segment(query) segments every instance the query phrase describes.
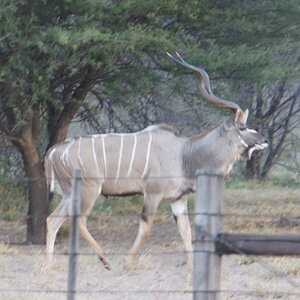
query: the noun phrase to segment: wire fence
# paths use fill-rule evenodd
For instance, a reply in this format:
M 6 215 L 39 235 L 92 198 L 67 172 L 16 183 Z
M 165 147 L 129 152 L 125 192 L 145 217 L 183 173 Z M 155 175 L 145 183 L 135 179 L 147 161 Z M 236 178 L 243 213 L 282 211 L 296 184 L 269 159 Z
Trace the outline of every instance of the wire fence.
M 143 289 L 135 290 L 131 289 L 125 290 L 120 289 L 118 290 L 111 290 L 99 289 L 97 290 L 76 290 L 77 294 L 114 294 L 127 295 L 125 294 L 135 295 L 139 296 L 147 294 L 158 294 L 167 295 L 178 294 L 182 295 L 183 294 L 190 295 L 195 292 L 200 293 L 207 293 L 211 291 L 199 290 L 192 290 L 188 291 L 178 290 L 141 290 Z M 300 296 L 300 292 L 298 293 L 294 292 L 275 292 L 269 291 L 265 292 L 252 290 L 252 291 L 228 289 L 221 289 L 213 291 L 222 294 L 243 295 L 243 296 L 250 295 L 258 297 L 280 297 L 280 298 L 293 296 L 298 297 Z M 15 293 L 22 293 L 22 294 L 26 293 L 49 294 L 67 294 L 69 290 L 50 289 L 52 290 L 27 289 L 0 289 L 0 292 L 7 293 L 11 293 L 12 291 Z
M 232 295 L 236 297 L 241 296 L 262 297 L 265 299 L 272 297 L 276 297 L 286 299 L 294 299 L 292 297 L 297 300 L 300 295 L 300 290 L 299 281 L 297 282 L 289 278 L 283 271 L 279 270 L 269 262 L 261 258 L 257 259 L 252 256 L 246 256 L 250 259 L 253 259 L 258 265 L 273 275 L 268 277 L 280 279 L 295 289 L 295 292 L 285 291 L 273 291 L 271 290 L 263 291 L 239 289 L 220 289 L 214 291 L 224 295 Z M 141 287 L 138 289 L 111 288 L 108 284 L 108 287 L 93 289 L 83 289 L 82 287 L 78 287 L 75 291 L 75 295 L 88 295 L 92 297 L 94 294 L 96 298 L 105 295 L 111 295 L 113 300 L 113 296 L 127 296 L 131 299 L 139 299 L 146 295 L 159 295 L 157 299 L 171 299 L 170 296 L 175 295 L 185 296 L 191 298 L 194 293 L 205 293 L 208 291 L 202 290 L 197 290 L 190 288 L 189 290 L 177 289 L 146 289 Z M 0 288 L 0 295 L 11 294 L 21 294 L 28 293 L 29 295 L 36 294 L 41 294 L 45 295 L 50 294 L 58 294 L 67 296 L 69 290 L 65 289 L 50 288 L 52 289 L 44 288 L 40 289 L 36 288 L 29 288 L 11 287 L 9 288 Z M 147 256 L 155 256 L 163 260 L 164 256 L 181 255 L 186 253 L 182 251 L 148 251 L 146 253 Z M 36 260 L 40 261 L 44 259 L 44 254 L 33 251 L 27 251 L 27 253 L 22 253 L 22 257 L 27 256 Z M 95 253 L 81 251 L 75 255 L 78 257 L 93 257 L 93 265 L 95 262 Z M 123 257 L 128 255 L 129 253 L 125 251 L 123 252 L 109 252 L 110 257 L 114 257 L 119 256 Z M 68 258 L 70 253 L 67 251 L 63 252 L 55 252 L 56 257 L 62 256 Z M 10 251 L 1 251 L 0 256 L 4 255 L 13 257 L 19 253 L 14 254 Z M 81 273 L 77 276 L 77 281 L 81 281 L 85 275 Z M 216 253 L 209 251 L 194 251 L 194 253 Z M 246 254 L 238 250 L 240 249 L 234 247 L 235 250 L 240 252 L 241 256 Z M 107 273 L 98 263 L 97 267 Z M 140 252 L 139 257 L 146 254 L 141 253 Z M 131 273 L 128 277 L 132 277 Z M 4 274 L 2 272 L 1 278 Z M 86 272 L 90 272 L 88 269 Z
M 300 296 L 300 289 L 299 282 L 291 278 L 284 271 L 279 270 L 266 260 L 255 257 L 255 262 L 260 266 L 272 274 L 272 276 L 279 278 L 293 288 L 293 291 L 279 291 L 247 290 L 238 288 L 234 289 L 219 288 L 214 290 L 208 289 L 197 289 L 197 287 L 179 288 L 181 289 L 171 288 L 164 288 L 158 288 L 154 286 L 148 289 L 143 287 L 135 288 L 125 288 L 121 287 L 113 289 L 109 287 L 83 289 L 85 288 L 71 288 L 73 296 L 78 295 L 88 295 L 98 297 L 105 295 L 108 296 L 116 295 L 116 297 L 125 295 L 129 299 L 144 299 L 144 297 L 154 295 L 153 299 L 173 299 L 174 295 L 178 295 L 179 299 L 186 299 L 182 297 L 190 297 L 196 294 L 207 295 L 211 294 L 232 295 L 234 297 L 251 295 L 251 297 L 264 298 L 271 297 L 289 299 L 298 299 Z M 194 212 L 189 214 L 190 218 L 194 219 L 199 216 L 211 217 L 252 218 L 256 219 L 263 218 L 268 219 L 268 222 L 280 222 L 280 220 L 299 226 L 300 216 L 296 215 L 266 214 L 250 214 L 228 213 Z M 41 294 L 45 295 L 59 294 L 70 299 L 70 288 L 66 289 L 54 288 L 39 288 L 1 287 L 0 283 L 0 295 L 11 294 Z M 226 243 L 226 246 L 233 249 L 237 253 L 241 255 L 247 255 L 247 253 L 241 251 L 239 247 L 223 240 L 218 240 L 218 237 L 211 235 L 208 231 L 203 231 L 206 237 L 206 241 L 212 244 L 217 242 Z M 82 257 L 96 256 L 94 253 L 76 250 L 72 250 L 55 252 L 55 256 L 70 257 L 71 253 L 75 258 Z M 154 250 L 146 251 L 147 255 L 158 256 L 176 256 L 186 254 L 186 251 L 173 250 L 169 251 Z M 45 253 L 33 251 L 27 251 L 23 256 L 33 257 L 43 259 Z M 114 251 L 109 253 L 109 257 L 125 256 L 129 254 L 127 251 Z M 4 247 L 0 252 L 1 256 L 9 256 L 13 257 L 16 255 L 9 249 Z M 215 250 L 204 250 L 194 249 L 192 254 L 202 253 L 216 255 Z M 81 281 L 85 276 L 82 272 L 77 275 L 77 281 Z M 155 215 L 162 216 L 170 216 L 165 213 L 155 213 Z M 117 218 L 128 218 L 128 214 L 124 215 L 118 215 Z M 70 275 L 75 275 L 76 271 L 72 270 Z M 21 216 L 25 219 L 33 216 Z M 142 257 L 144 253 L 139 253 L 138 256 Z M 75 213 L 74 217 L 78 218 L 78 213 Z M 194 239 L 194 244 L 199 241 Z M 254 258 L 248 255 L 249 258 Z

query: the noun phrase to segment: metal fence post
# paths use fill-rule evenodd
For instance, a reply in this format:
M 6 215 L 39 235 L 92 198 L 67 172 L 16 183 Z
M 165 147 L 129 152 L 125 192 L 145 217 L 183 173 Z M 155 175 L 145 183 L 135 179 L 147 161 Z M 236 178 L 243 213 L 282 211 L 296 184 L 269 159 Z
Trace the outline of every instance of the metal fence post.
M 215 244 L 215 240 L 214 240 L 221 229 L 221 215 L 223 211 L 223 197 L 224 181 L 223 183 L 224 174 L 214 170 L 201 169 L 196 171 L 197 181 L 197 187 L 195 209 L 195 229 L 194 252 L 193 290 L 193 300 L 215 300 L 220 299 L 220 292 L 221 256 L 216 253 Z
M 80 186 L 81 174 L 79 169 L 75 169 L 72 174 L 72 188 L 70 206 L 71 228 L 70 232 L 69 245 L 69 252 L 68 275 L 67 296 L 67 300 L 71 300 L 75 299 L 76 269 L 76 257 L 78 253 L 79 249 L 79 220 L 78 218 L 80 214 Z

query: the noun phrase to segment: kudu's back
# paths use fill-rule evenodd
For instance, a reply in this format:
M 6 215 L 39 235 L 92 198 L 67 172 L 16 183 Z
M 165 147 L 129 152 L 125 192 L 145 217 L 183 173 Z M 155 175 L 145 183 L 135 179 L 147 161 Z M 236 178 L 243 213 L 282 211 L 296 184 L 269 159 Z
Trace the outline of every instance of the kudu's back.
M 178 136 L 175 129 L 162 125 L 151 126 L 141 131 L 128 134 L 111 134 L 80 136 L 71 138 L 51 149 L 46 159 L 47 160 L 46 167 L 53 169 L 46 174 L 52 174 L 60 183 L 65 181 L 69 183 L 72 172 L 76 168 L 80 169 L 83 179 L 91 184 L 102 184 L 102 195 L 122 195 L 146 192 L 155 188 L 158 193 L 161 189 L 165 189 L 174 181 L 182 180 L 181 155 L 182 149 L 185 139 Z

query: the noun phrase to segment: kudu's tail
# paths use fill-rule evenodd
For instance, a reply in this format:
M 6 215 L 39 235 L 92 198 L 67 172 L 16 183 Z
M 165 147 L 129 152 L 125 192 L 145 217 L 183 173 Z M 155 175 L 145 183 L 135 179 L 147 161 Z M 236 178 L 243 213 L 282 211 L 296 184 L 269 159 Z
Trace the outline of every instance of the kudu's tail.
M 46 181 L 48 192 L 48 200 L 49 202 L 53 199 L 55 186 L 55 176 L 53 167 L 48 155 L 46 155 L 45 160 L 44 167 L 45 165 L 45 171 Z

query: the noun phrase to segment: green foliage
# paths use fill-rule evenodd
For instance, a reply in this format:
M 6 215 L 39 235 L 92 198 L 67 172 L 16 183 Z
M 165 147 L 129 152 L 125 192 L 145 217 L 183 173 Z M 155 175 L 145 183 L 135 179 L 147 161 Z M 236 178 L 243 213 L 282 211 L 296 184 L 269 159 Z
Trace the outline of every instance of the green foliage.
M 26 209 L 27 201 L 25 201 L 23 194 L 22 195 L 19 189 L 19 186 L 14 185 L 9 187 L 6 185 L 1 184 L 0 187 L 0 195 L 1 199 L 0 206 L 0 219 L 8 220 L 19 219 L 25 213 Z
M 134 195 L 136 196 L 120 197 L 108 197 L 106 198 L 100 197 L 96 203 L 92 211 L 91 216 L 98 216 L 100 212 L 101 213 L 108 214 L 136 214 L 141 211 L 142 203 L 142 196 L 140 195 Z
M 277 165 L 273 167 L 272 171 L 268 177 L 269 180 L 276 186 L 278 186 L 284 188 L 299 188 L 299 175 L 292 171 L 294 170 L 289 170 L 280 166 Z
M 94 113 L 103 108 L 103 102 L 109 100 L 109 109 L 114 104 L 130 108 L 140 105 L 138 101 L 154 94 L 151 104 L 165 106 L 167 95 L 186 94 L 186 98 L 194 98 L 193 92 L 187 94 L 186 84 L 181 77 L 171 79 L 171 74 L 178 72 L 179 76 L 187 71 L 169 62 L 164 51 L 178 51 L 192 63 L 203 66 L 213 78 L 228 82 L 242 82 L 242 89 L 251 84 L 263 84 L 267 81 L 274 81 L 284 77 L 292 81 L 299 76 L 299 16 L 300 8 L 299 1 L 263 0 L 265 1 L 229 0 L 222 1 L 136 0 L 112 1 L 94 0 L 49 0 L 39 1 L 1 0 L 0 21 L 0 132 L 6 137 L 23 139 L 26 126 L 31 125 L 30 131 L 39 150 L 41 161 L 45 150 L 56 141 L 55 134 L 70 122 L 78 109 L 82 106 L 88 92 L 93 91 L 99 102 L 85 105 L 91 107 Z M 67 118 L 68 111 L 72 111 L 70 120 L 63 123 Z M 222 93 L 233 93 L 224 90 L 222 85 Z
M 56 110 L 62 110 L 66 103 L 75 100 L 70 92 L 87 76 L 87 69 L 105 67 L 105 72 L 98 75 L 96 82 L 102 85 L 102 97 L 136 97 L 136 95 L 146 95 L 157 86 L 161 86 L 160 81 L 166 85 L 158 69 L 162 70 L 167 60 L 164 52 L 176 50 L 183 53 L 192 62 L 203 65 L 211 74 L 236 80 L 251 80 L 255 82 L 279 79 L 285 71 L 294 74 L 296 55 L 291 55 L 299 50 L 299 34 L 295 25 L 300 8 L 297 1 L 282 2 L 269 0 L 252 2 L 246 1 L 192 1 L 184 2 L 176 0 L 150 2 L 145 0 L 107 1 L 98 0 L 90 1 L 40 1 L 34 2 L 2 0 L 0 35 L 0 45 L 1 63 L 0 82 L 10 86 L 9 92 L 1 96 L 6 105 L 15 108 L 18 125 L 14 130 L 26 122 L 26 113 L 15 103 L 19 101 L 20 96 L 31 104 L 26 109 L 27 113 L 37 103 L 51 105 Z
M 226 183 L 226 187 L 233 190 L 238 189 L 251 189 L 251 188 L 255 189 L 258 184 L 263 188 L 269 188 L 269 186 L 273 185 L 279 188 L 295 189 L 299 188 L 299 179 L 297 174 L 291 170 L 287 170 L 287 169 L 279 166 L 275 166 L 270 173 L 268 177 L 262 180 L 246 180 L 244 170 L 241 165 L 236 169 L 235 174 L 229 177 Z
M 0 219 L 11 220 L 15 218 L 19 219 L 23 215 L 25 214 L 27 203 L 25 196 L 26 194 L 26 189 L 24 183 L 16 180 L 8 179 L 7 174 L 8 172 L 3 173 L 3 169 L 1 169 L 0 178 L 0 199 L 1 197 L 0 206 Z
M 27 203 L 25 195 L 26 195 L 26 183 L 24 180 L 24 175 L 22 171 L 19 167 L 20 163 L 20 158 L 11 148 L 13 147 L 7 147 L 3 152 L 4 146 L 1 144 L 0 165 L 0 218 L 10 220 L 14 218 L 18 218 L 25 213 Z

